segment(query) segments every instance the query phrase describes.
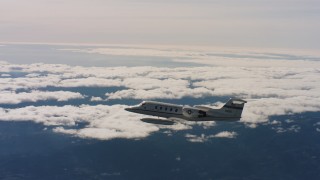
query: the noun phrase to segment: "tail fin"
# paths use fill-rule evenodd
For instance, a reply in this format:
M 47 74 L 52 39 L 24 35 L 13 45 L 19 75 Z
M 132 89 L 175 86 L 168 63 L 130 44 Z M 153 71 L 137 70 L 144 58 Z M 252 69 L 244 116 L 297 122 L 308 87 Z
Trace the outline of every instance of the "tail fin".
M 248 102 L 241 99 L 231 98 L 221 109 L 228 113 L 230 113 L 233 115 L 231 116 L 237 117 L 241 117 L 241 116 L 245 103 Z

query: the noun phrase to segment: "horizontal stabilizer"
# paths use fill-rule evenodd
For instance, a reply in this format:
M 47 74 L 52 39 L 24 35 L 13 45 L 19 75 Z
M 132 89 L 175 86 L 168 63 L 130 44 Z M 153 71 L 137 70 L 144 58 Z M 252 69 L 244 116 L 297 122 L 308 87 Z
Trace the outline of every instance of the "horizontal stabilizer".
M 212 109 L 212 108 L 204 106 L 198 105 L 194 106 L 194 107 L 204 111 L 208 111 Z

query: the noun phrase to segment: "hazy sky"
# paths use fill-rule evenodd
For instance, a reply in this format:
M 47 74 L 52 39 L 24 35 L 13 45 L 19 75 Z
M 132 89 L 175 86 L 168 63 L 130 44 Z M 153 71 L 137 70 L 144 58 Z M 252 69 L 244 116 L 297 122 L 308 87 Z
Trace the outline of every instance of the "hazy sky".
M 314 0 L 27 0 L 0 0 L 0 41 L 21 42 L 83 43 L 148 44 L 209 45 L 216 46 L 254 47 L 270 47 L 316 49 L 320 49 L 320 0 Z

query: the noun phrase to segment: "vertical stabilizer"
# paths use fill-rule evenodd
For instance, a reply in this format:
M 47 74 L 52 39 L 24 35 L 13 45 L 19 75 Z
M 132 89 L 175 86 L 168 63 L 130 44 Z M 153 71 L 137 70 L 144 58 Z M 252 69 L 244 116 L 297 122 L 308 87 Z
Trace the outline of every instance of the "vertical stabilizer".
M 245 103 L 248 102 L 241 99 L 231 98 L 221 109 L 228 113 L 232 114 L 232 116 L 237 117 L 241 117 L 241 116 Z

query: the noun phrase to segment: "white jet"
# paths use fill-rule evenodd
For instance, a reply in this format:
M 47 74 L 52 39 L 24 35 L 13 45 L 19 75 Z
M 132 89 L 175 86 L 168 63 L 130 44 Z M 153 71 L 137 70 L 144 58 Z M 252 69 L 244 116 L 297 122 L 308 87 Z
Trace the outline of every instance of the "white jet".
M 239 99 L 231 98 L 222 108 L 216 109 L 204 106 L 186 106 L 166 103 L 154 101 L 144 101 L 136 106 L 131 107 L 124 109 L 128 111 L 141 114 L 161 117 L 173 120 L 178 119 L 182 119 L 190 121 L 235 121 L 240 120 L 244 105 L 246 101 Z

